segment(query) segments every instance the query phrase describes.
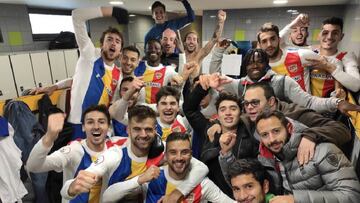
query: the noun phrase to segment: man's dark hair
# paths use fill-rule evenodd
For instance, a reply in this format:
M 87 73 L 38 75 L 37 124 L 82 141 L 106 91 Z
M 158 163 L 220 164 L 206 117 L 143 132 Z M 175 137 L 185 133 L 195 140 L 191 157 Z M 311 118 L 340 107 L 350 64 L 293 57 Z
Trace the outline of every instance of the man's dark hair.
M 219 95 L 219 96 L 216 102 L 215 103 L 216 109 L 218 112 L 220 103 L 226 100 L 233 101 L 239 106 L 240 112 L 241 110 L 241 106 L 242 108 L 241 101 L 236 95 L 226 92 L 221 92 Z
M 274 94 L 274 90 L 269 83 L 270 82 L 261 81 L 259 82 L 248 85 L 245 91 L 245 92 L 249 90 L 250 89 L 259 88 L 263 89 L 265 98 L 268 100 L 269 99 L 272 97 L 276 97 L 275 92 Z
M 151 8 L 152 14 L 154 11 L 154 9 L 158 7 L 162 7 L 165 12 L 166 10 L 166 8 L 164 4 L 159 1 L 155 1 L 152 5 Z
M 102 104 L 103 105 L 92 105 L 85 110 L 82 115 L 82 123 L 84 124 L 85 117 L 88 113 L 93 112 L 95 111 L 100 112 L 104 114 L 106 116 L 108 125 L 110 125 L 110 114 L 107 107 L 106 106 Z
M 169 86 L 164 86 L 160 88 L 160 89 L 156 95 L 156 103 L 158 104 L 161 98 L 164 97 L 171 96 L 175 97 L 176 100 L 179 104 L 180 96 L 180 92 L 176 88 Z
M 120 90 L 121 88 L 123 84 L 123 83 L 127 82 L 131 82 L 135 79 L 133 78 L 135 77 L 130 76 L 126 77 L 122 79 L 119 88 L 120 86 Z
M 123 48 L 124 40 L 122 33 L 117 29 L 112 27 L 109 27 L 108 29 L 103 32 L 100 38 L 100 44 L 103 44 L 104 43 L 105 35 L 110 33 L 115 34 L 116 34 L 120 37 L 121 41 L 121 48 Z
M 249 64 L 254 63 L 256 54 L 260 59 L 262 61 L 260 62 L 266 66 L 264 67 L 269 67 L 269 58 L 265 51 L 261 49 L 250 49 L 246 54 L 243 59 L 242 61 L 241 70 L 248 70 L 246 69 Z
M 338 17 L 333 17 L 325 19 L 322 23 L 323 26 L 327 24 L 336 25 L 338 25 L 341 29 L 341 33 L 343 30 L 343 19 Z
M 154 38 L 152 39 L 151 39 L 146 43 L 145 52 L 147 52 L 149 44 L 152 43 L 156 42 L 156 43 L 160 44 L 161 47 L 161 43 L 160 40 Z
M 176 132 L 171 132 L 173 133 L 169 134 L 166 140 L 166 149 L 168 149 L 168 143 L 172 142 L 173 141 L 177 141 L 179 140 L 184 141 L 188 141 L 190 144 L 190 148 L 191 146 L 190 135 L 188 133 Z
M 138 59 L 140 56 L 140 52 L 135 46 L 129 45 L 131 46 L 128 46 L 124 48 L 123 48 L 122 52 L 124 53 L 125 51 L 129 51 L 134 52 L 138 54 Z
M 260 42 L 260 34 L 265 32 L 269 32 L 271 31 L 275 32 L 278 37 L 279 37 L 279 30 L 278 26 L 275 25 L 270 22 L 263 24 L 260 29 L 257 35 L 258 42 Z
M 272 117 L 275 117 L 279 119 L 281 123 L 284 127 L 288 127 L 287 126 L 289 122 L 283 113 L 277 110 L 273 111 L 269 109 L 266 109 L 260 113 L 257 117 L 255 122 L 256 124 L 257 125 L 259 121 L 264 119 L 268 119 Z
M 128 110 L 128 119 L 130 122 L 133 118 L 135 121 L 136 122 L 140 122 L 148 118 L 150 118 L 154 120 L 154 124 L 156 121 L 156 113 L 154 110 L 147 106 L 141 105 L 137 105 Z
M 197 42 L 200 43 L 198 35 L 199 37 L 199 34 L 195 31 L 190 31 L 186 33 L 184 38 L 183 41 L 184 42 L 185 42 L 187 37 L 189 36 L 187 35 L 194 34 L 197 36 Z
M 228 169 L 229 177 L 230 179 L 241 175 L 245 175 L 252 174 L 255 180 L 257 180 L 262 186 L 263 184 L 265 179 L 268 179 L 266 171 L 262 164 L 256 159 L 239 159 L 234 162 L 230 164 Z

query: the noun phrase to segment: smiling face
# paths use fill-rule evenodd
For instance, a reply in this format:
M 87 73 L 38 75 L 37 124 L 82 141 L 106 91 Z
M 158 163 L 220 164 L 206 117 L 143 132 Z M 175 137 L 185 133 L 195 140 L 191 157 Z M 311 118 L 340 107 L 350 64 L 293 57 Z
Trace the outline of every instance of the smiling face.
M 336 51 L 339 43 L 342 39 L 344 35 L 341 30 L 341 28 L 339 25 L 325 24 L 324 26 L 323 24 L 322 30 L 319 35 L 321 49 L 323 49 L 331 51 Z
M 268 181 L 266 179 L 263 184 L 262 186 L 261 183 L 255 179 L 253 174 L 249 173 L 250 174 L 242 174 L 231 178 L 231 182 L 233 193 L 234 196 L 236 201 L 240 203 L 265 203 L 265 196 L 269 189 Z
M 97 148 L 100 145 L 104 144 L 105 138 L 106 138 L 109 127 L 109 122 L 105 114 L 101 112 L 97 111 L 93 111 L 89 112 L 85 115 L 84 120 L 82 127 L 86 134 L 87 143 L 91 149 Z
M 240 118 L 240 108 L 236 102 L 231 100 L 223 100 L 219 105 L 218 110 L 218 114 L 220 123 L 223 127 L 228 129 L 232 129 L 236 128 Z
M 132 74 L 134 70 L 138 65 L 139 61 L 139 57 L 138 53 L 130 50 L 124 50 L 122 54 L 121 55 L 120 61 L 121 67 L 122 72 L 126 75 L 132 75 Z
M 261 142 L 273 153 L 275 154 L 280 153 L 283 147 L 286 143 L 288 138 L 289 138 L 289 132 L 291 132 L 291 125 L 292 124 L 288 123 L 288 126 L 284 126 L 278 118 L 274 116 L 264 119 L 262 119 L 257 123 L 256 128 L 260 137 Z
M 172 30 L 168 28 L 168 29 L 165 30 L 162 35 L 161 44 L 163 48 L 163 49 L 167 56 L 168 55 L 173 54 L 175 52 L 176 44 L 176 33 Z
M 166 18 L 166 13 L 163 7 L 159 6 L 155 8 L 154 8 L 152 12 L 152 17 L 155 21 L 156 24 L 163 24 L 165 22 Z
M 160 63 L 162 52 L 161 48 L 161 44 L 157 41 L 151 40 L 153 41 L 149 41 L 148 43 L 146 55 L 147 60 L 149 64 L 149 65 L 153 65 L 156 66 Z
M 157 104 L 157 110 L 159 114 L 160 120 L 162 122 L 171 125 L 175 120 L 180 108 L 179 109 L 179 104 L 175 97 L 170 95 L 166 96 L 161 97 Z
M 109 63 L 113 63 L 115 59 L 117 59 L 119 56 L 122 48 L 121 45 L 122 43 L 121 38 L 118 34 L 114 33 L 109 33 L 105 34 L 104 40 L 100 47 L 102 51 L 102 56 L 105 62 Z
M 177 179 L 184 177 L 185 177 L 190 165 L 190 161 L 192 157 L 191 145 L 190 144 L 189 140 L 174 140 L 176 141 L 171 141 L 167 143 L 166 152 L 166 159 L 169 166 L 169 174 L 172 178 Z
M 131 141 L 131 146 L 134 153 L 143 154 L 147 153 L 149 150 L 153 141 L 154 141 L 156 134 L 156 126 L 155 128 L 156 120 L 153 118 L 149 117 L 141 120 L 136 117 L 133 117 L 129 122 L 127 129 L 128 134 Z
M 308 36 L 308 32 L 306 27 L 297 27 L 292 29 L 290 34 L 290 38 L 293 44 L 298 46 L 302 46 L 306 45 L 307 38 Z
M 271 106 L 265 96 L 265 93 L 263 89 L 259 87 L 254 87 L 256 88 L 247 89 L 244 96 L 244 101 L 243 103 L 245 111 L 250 120 L 254 122 L 259 114 L 267 107 Z
M 247 74 L 250 79 L 256 81 L 262 78 L 266 73 L 266 66 L 265 62 L 261 59 L 258 52 L 255 52 L 254 55 L 254 60 L 250 61 L 248 65 L 246 67 Z
M 274 59 L 275 58 L 279 55 L 280 51 L 279 45 L 280 41 L 279 37 L 277 36 L 276 32 L 272 31 L 266 31 L 268 32 L 263 32 L 259 34 L 259 44 L 262 50 L 263 50 L 266 52 L 270 59 Z
M 191 53 L 195 51 L 197 49 L 198 45 L 198 38 L 197 34 L 192 32 L 187 35 L 184 43 L 184 47 L 187 52 Z

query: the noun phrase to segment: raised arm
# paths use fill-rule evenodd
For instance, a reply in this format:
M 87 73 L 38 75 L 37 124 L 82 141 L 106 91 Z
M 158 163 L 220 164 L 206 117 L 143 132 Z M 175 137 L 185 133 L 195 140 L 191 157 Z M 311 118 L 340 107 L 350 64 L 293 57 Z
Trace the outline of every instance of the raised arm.
M 46 134 L 43 137 L 34 147 L 31 152 L 27 161 L 26 167 L 28 171 L 33 172 L 44 172 L 48 171 L 53 170 L 60 172 L 65 168 L 69 161 L 68 153 L 63 153 L 63 151 L 70 152 L 70 146 L 66 146 L 55 152 L 49 155 L 47 155 L 50 151 L 54 143 L 63 127 L 65 116 L 63 113 L 57 113 L 49 115 L 48 120 L 48 125 Z
M 217 46 L 215 46 L 211 60 L 209 70 L 210 75 L 212 73 L 218 72 L 221 73 L 221 67 L 223 55 L 225 51 L 230 45 L 230 44 L 229 40 L 225 39 L 221 41 L 219 41 Z
M 290 45 L 292 45 L 292 44 L 289 40 L 289 36 L 293 28 L 300 27 L 308 27 L 309 25 L 309 19 L 307 14 L 302 14 L 304 13 L 300 14 L 291 22 L 282 29 L 279 33 L 280 39 L 281 39 L 280 46 L 282 47 Z
M 79 8 L 72 11 L 72 17 L 75 34 L 76 40 L 79 47 L 79 49 L 80 53 L 85 52 L 89 52 L 94 51 L 95 48 L 88 35 L 86 25 L 86 21 L 92 19 L 102 17 L 111 17 L 111 16 L 115 17 L 118 22 L 121 23 L 127 23 L 128 19 L 127 11 L 124 9 L 116 7 L 98 7 L 94 8 Z
M 348 111 L 360 111 L 360 106 L 351 104 L 349 102 L 336 98 L 322 98 L 310 95 L 310 94 L 301 89 L 301 88 L 292 78 L 285 76 L 284 86 L 284 90 L 285 96 L 291 100 L 293 102 L 303 106 L 314 110 L 318 112 L 335 111 L 338 109 L 341 112 L 347 115 L 348 115 Z
M 129 104 L 129 102 L 136 93 L 139 92 L 144 85 L 144 83 L 141 79 L 141 78 L 134 77 L 133 82 L 132 80 L 131 85 L 127 91 L 122 98 L 118 100 L 111 105 L 109 109 L 109 112 L 112 118 L 113 118 L 120 122 L 123 120 L 124 120 L 124 115 L 126 114 Z
M 177 30 L 180 29 L 189 23 L 193 22 L 195 19 L 195 14 L 190 4 L 187 0 L 175 0 L 177 1 L 181 1 L 183 4 L 186 10 L 187 15 L 184 17 L 179 18 L 169 21 L 169 24 L 174 25 Z
M 102 202 L 106 203 L 113 202 L 117 202 L 127 195 L 128 195 L 134 192 L 140 192 L 135 190 L 140 189 L 143 184 L 146 184 L 155 179 L 158 178 L 158 177 L 160 173 L 160 169 L 156 166 L 152 165 L 142 174 L 131 179 L 113 184 L 106 189 L 103 195 L 103 197 Z
M 226 12 L 222 10 L 220 10 L 218 11 L 217 20 L 218 18 L 217 24 L 214 31 L 213 35 L 209 42 L 202 48 L 200 50 L 197 56 L 197 62 L 200 63 L 211 51 L 214 46 L 219 40 L 222 34 L 224 26 L 224 23 L 226 19 Z

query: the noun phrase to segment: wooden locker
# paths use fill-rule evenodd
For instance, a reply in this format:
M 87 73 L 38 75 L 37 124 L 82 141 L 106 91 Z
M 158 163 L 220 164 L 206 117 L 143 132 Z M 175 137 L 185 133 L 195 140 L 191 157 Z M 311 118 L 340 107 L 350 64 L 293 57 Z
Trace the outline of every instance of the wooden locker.
M 32 67 L 30 59 L 29 53 L 23 54 L 16 54 L 10 55 L 10 58 L 14 74 L 16 86 L 17 87 L 18 95 L 21 96 L 24 90 L 31 89 L 35 88 L 35 82 L 34 80 Z
M 2 55 L 4 56 L 0 56 L 0 100 L 5 100 L 14 98 L 18 97 L 16 88 L 10 62 L 9 57 L 8 55 Z
M 76 49 L 71 49 L 69 50 L 64 50 L 65 59 L 67 74 L 68 77 L 72 77 L 74 75 L 77 62 L 78 58 L 78 50 Z
M 53 84 L 51 74 L 49 62 L 47 52 L 40 52 L 36 53 L 30 53 L 30 56 L 32 64 L 33 71 L 34 73 L 35 83 L 37 87 L 44 87 L 49 86 Z
M 55 83 L 62 80 L 67 78 L 65 61 L 64 54 L 63 50 L 58 50 L 54 51 L 49 51 L 48 53 L 51 70 L 52 78 L 54 83 Z

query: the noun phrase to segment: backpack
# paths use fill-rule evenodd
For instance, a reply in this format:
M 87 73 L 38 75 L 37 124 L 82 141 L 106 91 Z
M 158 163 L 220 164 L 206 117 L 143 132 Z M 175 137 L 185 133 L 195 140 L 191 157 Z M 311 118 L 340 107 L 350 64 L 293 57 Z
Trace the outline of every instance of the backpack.
M 60 33 L 54 40 L 50 41 L 49 46 L 49 50 L 58 49 L 66 49 L 77 48 L 78 46 L 76 41 L 75 34 L 71 32 L 66 31 L 64 32 L 60 32 Z

